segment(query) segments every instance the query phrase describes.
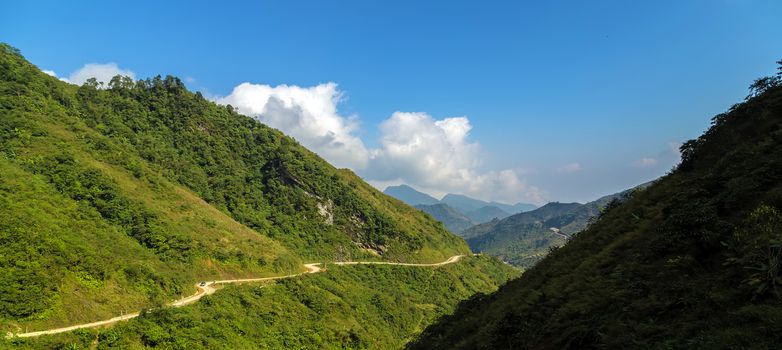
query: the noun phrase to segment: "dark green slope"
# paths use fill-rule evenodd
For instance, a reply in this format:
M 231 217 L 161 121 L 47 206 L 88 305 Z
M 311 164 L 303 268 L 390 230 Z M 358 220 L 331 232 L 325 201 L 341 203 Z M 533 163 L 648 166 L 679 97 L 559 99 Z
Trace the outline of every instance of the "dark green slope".
M 621 204 L 610 209 L 596 222 L 516 280 L 510 282 L 494 294 L 477 297 L 461 304 L 457 312 L 428 328 L 418 342 L 410 345 L 410 349 L 587 349 L 591 348 L 734 349 L 744 348 L 775 349 L 782 347 L 782 180 L 782 91 L 777 78 L 754 84 L 757 95 L 714 118 L 712 126 L 702 137 L 684 144 L 681 164 L 677 169 Z
M 336 169 L 280 132 L 186 90 L 177 78 L 169 77 L 135 81 L 117 78 L 105 90 L 93 85 L 73 86 L 44 74 L 8 45 L 0 45 L 0 325 L 2 331 L 35 330 L 116 316 L 119 310 L 132 310 L 164 303 L 193 291 L 192 282 L 204 278 L 275 275 L 301 270 L 301 261 L 330 261 L 342 259 L 376 259 L 431 262 L 470 252 L 465 242 L 423 213 L 373 189 L 352 172 Z

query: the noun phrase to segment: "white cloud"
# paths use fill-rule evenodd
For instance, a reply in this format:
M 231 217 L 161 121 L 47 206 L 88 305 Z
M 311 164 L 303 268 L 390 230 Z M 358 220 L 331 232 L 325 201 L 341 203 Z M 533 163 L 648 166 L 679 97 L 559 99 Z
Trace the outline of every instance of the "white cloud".
M 42 70 L 42 72 L 53 77 L 57 77 L 57 74 L 52 70 Z
M 653 158 L 642 158 L 638 160 L 637 160 L 632 163 L 633 166 L 644 168 L 651 167 L 657 165 L 658 163 L 657 159 Z
M 519 171 L 509 169 L 497 171 L 478 171 L 481 158 L 479 143 L 469 141 L 468 136 L 472 127 L 466 117 L 458 117 L 435 120 L 426 113 L 417 113 L 395 112 L 392 116 L 381 124 L 380 149 L 373 150 L 370 166 L 365 173 L 368 178 L 377 182 L 399 181 L 414 185 L 429 193 L 442 194 L 447 192 L 462 193 L 478 198 L 514 202 L 520 200 L 541 203 L 545 202 L 543 192 L 539 189 L 529 185 L 519 175 Z
M 212 98 L 216 103 L 233 105 L 242 113 L 251 116 L 295 138 L 306 147 L 317 153 L 336 166 L 351 168 L 379 188 L 392 184 L 408 183 L 430 193 L 441 195 L 449 192 L 462 193 L 482 199 L 512 202 L 522 200 L 538 204 L 545 203 L 543 191 L 526 183 L 518 170 L 478 171 L 481 157 L 479 143 L 469 141 L 469 133 L 472 127 L 467 117 L 456 117 L 437 120 L 425 113 L 396 112 L 380 125 L 379 148 L 368 150 L 358 135 L 359 127 L 356 117 L 339 115 L 337 107 L 344 97 L 335 83 L 328 83 L 310 87 L 287 85 L 270 86 L 262 84 L 242 83 L 234 88 L 228 96 Z
M 230 95 L 214 99 L 219 103 L 232 105 L 242 113 L 252 116 L 270 126 L 278 129 L 295 138 L 304 145 L 339 167 L 347 167 L 357 170 L 364 169 L 369 159 L 369 152 L 356 134 L 358 127 L 357 118 L 341 116 L 337 111 L 337 104 L 342 100 L 342 94 L 337 89 L 337 85 L 331 82 L 307 88 L 285 85 L 272 86 L 260 84 L 242 83 L 234 88 Z
M 80 85 L 84 84 L 89 78 L 96 78 L 97 81 L 106 84 L 116 75 L 128 76 L 135 79 L 135 73 L 129 70 L 121 69 L 118 67 L 116 63 L 107 63 L 103 64 L 95 63 L 88 63 L 81 68 L 73 72 L 66 78 L 59 78 L 62 80 L 73 84 Z M 55 72 L 49 71 L 47 71 L 53 73 Z
M 578 163 L 570 163 L 558 168 L 557 167 L 557 172 L 564 173 L 573 173 L 578 172 L 582 170 L 582 166 Z

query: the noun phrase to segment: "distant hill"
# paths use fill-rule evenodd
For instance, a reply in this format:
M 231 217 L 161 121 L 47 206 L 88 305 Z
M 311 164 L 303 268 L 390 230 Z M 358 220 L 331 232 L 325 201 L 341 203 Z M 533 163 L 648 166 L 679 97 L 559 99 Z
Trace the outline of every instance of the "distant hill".
M 495 202 L 488 202 L 457 194 L 447 194 L 441 201 L 435 198 L 406 185 L 388 187 L 382 192 L 428 213 L 441 222 L 451 231 L 458 234 L 466 228 L 467 223 L 478 224 L 486 222 L 496 218 L 502 219 L 512 214 L 535 209 L 535 205 L 524 203 L 517 203 L 512 205 Z M 442 203 L 446 207 L 437 205 Z
M 492 206 L 485 206 L 475 210 L 466 213 L 465 215 L 473 221 L 478 223 L 482 223 L 490 221 L 496 218 L 498 219 L 502 219 L 511 215 L 511 214 L 495 206 L 491 205 Z
M 549 203 L 535 210 L 513 215 L 501 220 L 493 220 L 465 230 L 460 234 L 465 238 L 473 251 L 486 253 L 500 258 L 516 266 L 529 267 L 544 257 L 550 247 L 561 246 L 571 236 L 586 228 L 591 219 L 600 214 L 601 210 L 614 199 L 621 199 L 633 190 L 629 190 L 606 196 L 586 204 L 572 203 Z M 633 189 L 647 187 L 647 183 Z
M 464 195 L 456 194 L 446 194 L 441 200 L 441 202 L 449 205 L 463 212 L 470 212 L 489 205 L 488 202 L 472 198 Z
M 417 205 L 414 207 L 427 213 L 437 220 L 443 223 L 448 230 L 458 235 L 464 230 L 476 225 L 477 223 L 457 210 L 443 203 L 437 203 L 439 204 L 427 205 Z
M 682 161 L 673 171 L 618 205 L 609 205 L 596 221 L 515 280 L 501 287 L 498 292 L 461 303 L 457 311 L 429 327 L 409 349 L 713 349 L 782 349 L 782 152 L 782 61 L 778 61 L 781 73 L 754 81 L 747 99 L 713 118 L 711 127 L 697 139 L 685 142 L 681 148 Z
M 535 205 L 527 203 L 521 203 L 521 202 L 511 205 L 493 201 L 489 202 L 489 206 L 493 206 L 497 207 L 506 212 L 510 214 L 514 214 L 533 210 L 539 207 Z
M 489 202 L 472 198 L 471 197 L 459 194 L 448 194 L 442 198 L 441 202 L 449 205 L 465 213 L 472 212 L 487 206 L 494 206 L 507 213 L 512 214 L 532 210 L 538 207 L 534 205 L 525 203 L 506 204 L 493 201 Z
M 416 190 L 405 184 L 397 186 L 389 186 L 382 192 L 396 198 L 412 206 L 415 206 L 420 204 L 429 205 L 440 203 L 440 201 L 429 195 Z

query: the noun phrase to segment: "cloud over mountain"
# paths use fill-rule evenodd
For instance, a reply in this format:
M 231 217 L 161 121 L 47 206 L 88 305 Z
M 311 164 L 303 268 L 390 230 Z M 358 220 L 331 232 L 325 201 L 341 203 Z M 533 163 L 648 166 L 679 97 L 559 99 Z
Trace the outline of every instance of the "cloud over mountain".
M 486 171 L 479 170 L 481 156 L 479 143 L 468 140 L 472 127 L 467 117 L 455 117 L 438 120 L 423 112 L 396 112 L 380 124 L 379 148 L 369 150 L 358 135 L 359 125 L 356 117 L 339 115 L 337 107 L 344 97 L 333 82 L 310 87 L 287 85 L 272 86 L 261 84 L 241 83 L 228 96 L 215 98 L 217 103 L 234 105 L 241 113 L 249 115 L 296 138 L 301 143 L 337 166 L 351 168 L 372 183 L 408 183 L 434 193 L 456 192 L 463 193 L 485 199 L 512 201 L 523 200 L 539 203 L 544 201 L 542 191 L 528 184 L 515 170 L 509 169 Z

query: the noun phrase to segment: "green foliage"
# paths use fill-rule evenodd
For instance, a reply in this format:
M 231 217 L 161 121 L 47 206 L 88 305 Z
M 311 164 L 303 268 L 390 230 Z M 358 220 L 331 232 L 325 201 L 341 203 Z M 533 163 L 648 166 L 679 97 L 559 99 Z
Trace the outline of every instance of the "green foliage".
M 487 293 L 517 274 L 496 260 L 485 257 L 469 257 L 457 263 L 436 268 L 372 265 L 347 266 L 343 267 L 329 265 L 327 272 L 265 285 L 251 284 L 228 287 L 190 307 L 157 309 L 129 322 L 119 324 L 108 330 L 88 330 L 97 341 L 97 349 L 142 347 L 174 349 L 242 348 L 299 349 L 382 349 L 399 348 L 427 325 L 441 315 L 452 311 L 457 302 L 477 292 Z M 78 334 L 22 340 L 16 344 L 21 348 L 55 347 L 77 342 Z
M 460 234 L 465 237 L 472 250 L 482 252 L 499 258 L 515 266 L 527 268 L 532 266 L 545 257 L 549 250 L 563 245 L 569 237 L 579 233 L 600 217 L 637 191 L 642 189 L 650 184 L 646 183 L 629 190 L 606 196 L 585 204 L 553 202 L 531 211 L 516 214 L 500 220 L 495 220 L 469 228 Z
M 410 349 L 583 349 L 606 348 L 703 349 L 776 349 L 782 347 L 782 304 L 779 297 L 782 227 L 782 219 L 779 212 L 782 207 L 782 86 L 769 85 L 755 92 L 752 97 L 713 119 L 713 126 L 700 137 L 682 145 L 682 162 L 677 169 L 622 203 L 604 212 L 596 222 L 526 272 L 490 296 L 479 296 L 461 304 L 453 315 L 445 317 L 426 330 Z
M 16 49 L 0 43 L 0 331 L 39 330 L 104 319 L 143 308 L 153 308 L 194 292 L 193 283 L 200 280 L 271 276 L 301 272 L 303 261 L 329 261 L 340 258 L 436 262 L 453 255 L 470 252 L 465 242 L 426 215 L 376 191 L 350 171 L 336 169 L 289 137 L 227 107 L 219 106 L 190 91 L 175 77 L 158 77 L 137 81 L 119 75 L 104 86 L 93 79 L 81 86 L 67 84 L 45 74 L 24 59 Z M 68 334 L 64 342 L 36 344 L 43 348 L 87 348 L 96 337 L 93 332 Z M 107 331 L 98 336 L 100 347 L 140 346 L 142 340 Z M 171 344 L 166 323 L 161 320 L 159 328 L 150 328 L 143 341 L 149 344 Z M 502 277 L 484 275 L 482 269 L 477 277 L 494 286 Z M 204 325 L 216 334 L 223 332 L 217 325 Z M 346 340 L 366 335 L 345 333 Z
M 781 299 L 779 288 L 782 283 L 782 227 L 782 216 L 776 208 L 765 205 L 761 205 L 751 213 L 744 223 L 737 228 L 728 246 L 731 250 L 729 251 L 730 257 L 726 263 L 737 265 L 751 272 L 743 282 L 747 287 L 751 288 L 756 298 L 762 298 L 770 293 Z

